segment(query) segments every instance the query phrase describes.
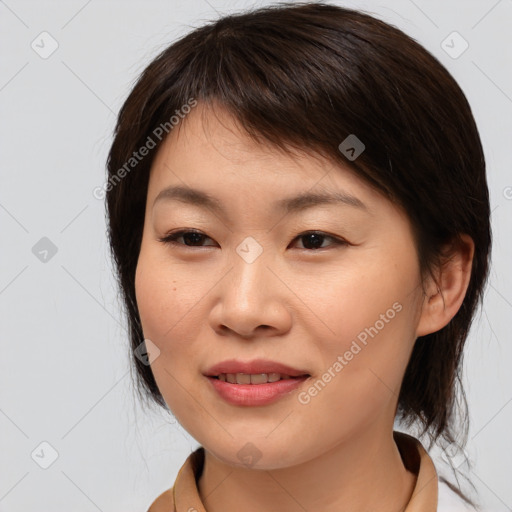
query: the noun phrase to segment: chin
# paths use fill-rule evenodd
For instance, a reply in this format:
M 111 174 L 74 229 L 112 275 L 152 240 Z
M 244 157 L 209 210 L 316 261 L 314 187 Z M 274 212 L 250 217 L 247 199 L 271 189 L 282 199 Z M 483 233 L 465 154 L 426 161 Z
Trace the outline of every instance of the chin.
M 289 440 L 279 439 L 271 440 L 264 437 L 252 437 L 247 434 L 244 438 L 236 439 L 231 439 L 225 443 L 220 443 L 215 440 L 208 440 L 199 444 L 216 458 L 225 464 L 230 466 L 249 469 L 267 470 L 281 469 L 297 465 L 310 459 L 305 451 L 298 451 L 298 443 Z

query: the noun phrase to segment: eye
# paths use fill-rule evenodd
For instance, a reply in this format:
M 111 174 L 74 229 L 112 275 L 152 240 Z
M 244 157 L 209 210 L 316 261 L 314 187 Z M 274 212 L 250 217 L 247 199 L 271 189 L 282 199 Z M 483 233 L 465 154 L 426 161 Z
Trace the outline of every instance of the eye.
M 169 234 L 157 240 L 163 243 L 170 244 L 183 245 L 193 247 L 203 247 L 202 243 L 206 239 L 211 239 L 201 232 L 196 230 L 182 230 Z M 183 242 L 178 241 L 179 239 L 183 239 Z
M 303 241 L 302 245 L 304 245 L 298 249 L 314 250 L 326 248 L 323 244 L 324 241 L 328 239 L 334 242 L 328 245 L 327 247 L 330 245 L 348 245 L 348 242 L 342 239 L 332 236 L 320 231 L 311 231 L 302 233 L 293 240 L 301 240 Z
M 204 241 L 212 239 L 200 231 L 191 229 L 187 230 L 180 230 L 169 234 L 157 240 L 166 244 L 183 245 L 187 247 L 203 247 L 214 246 L 213 244 L 203 245 Z M 303 241 L 302 246 L 298 249 L 313 250 L 322 249 L 326 248 L 323 241 L 330 240 L 333 242 L 327 246 L 334 245 L 342 246 L 349 245 L 345 240 L 332 236 L 320 231 L 310 231 L 299 234 L 292 242 L 299 240 Z

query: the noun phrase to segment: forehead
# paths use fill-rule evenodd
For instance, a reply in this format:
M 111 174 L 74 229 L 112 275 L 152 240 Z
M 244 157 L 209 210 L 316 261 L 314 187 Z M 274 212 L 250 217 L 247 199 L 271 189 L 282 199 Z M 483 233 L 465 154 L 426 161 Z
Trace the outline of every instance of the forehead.
M 326 159 L 310 151 L 289 148 L 286 152 L 268 140 L 255 141 L 244 129 L 239 121 L 221 106 L 212 106 L 199 103 L 169 134 L 159 150 L 153 169 L 165 161 L 168 165 L 172 162 L 188 165 L 200 161 L 204 169 L 222 163 L 222 167 L 244 168 L 248 172 L 274 172 L 277 176 L 282 171 L 313 172 L 314 168 L 326 166 Z
M 151 169 L 148 197 L 148 201 L 154 201 L 164 188 L 175 186 L 194 188 L 212 192 L 220 201 L 247 206 L 249 202 L 272 202 L 305 192 L 318 193 L 333 192 L 348 198 L 360 198 L 360 202 L 365 202 L 362 197 L 373 202 L 385 199 L 361 179 L 347 166 L 337 163 L 309 150 L 292 149 L 288 152 L 269 142 L 253 140 L 229 113 L 220 108 L 206 108 L 200 103 L 170 133 L 159 149 Z

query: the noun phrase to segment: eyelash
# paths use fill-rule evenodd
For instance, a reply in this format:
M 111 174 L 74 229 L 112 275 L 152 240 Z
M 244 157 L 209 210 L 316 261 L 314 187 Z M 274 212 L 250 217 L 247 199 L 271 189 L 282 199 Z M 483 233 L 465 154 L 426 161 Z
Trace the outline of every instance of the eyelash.
M 183 235 L 193 233 L 201 235 L 207 239 L 212 239 L 200 231 L 192 229 L 188 229 L 186 230 L 181 230 L 168 234 L 164 237 L 158 238 L 158 241 L 170 245 L 177 245 L 192 249 L 196 247 L 213 247 L 211 246 L 191 246 L 175 241 Z M 292 242 L 303 237 L 310 235 L 316 235 L 334 241 L 334 246 L 346 246 L 350 245 L 346 240 L 333 236 L 321 231 L 310 230 L 299 234 L 292 241 Z M 325 247 L 320 247 L 315 249 L 300 248 L 301 250 L 312 251 L 318 251 L 327 248 Z

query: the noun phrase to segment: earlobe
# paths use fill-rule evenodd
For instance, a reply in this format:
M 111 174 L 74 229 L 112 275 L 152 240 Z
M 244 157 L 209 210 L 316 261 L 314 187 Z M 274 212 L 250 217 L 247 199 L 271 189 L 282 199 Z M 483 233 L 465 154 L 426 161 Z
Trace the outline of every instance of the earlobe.
M 474 243 L 470 236 L 464 234 L 456 241 L 448 247 L 441 266 L 438 270 L 435 279 L 430 277 L 425 287 L 425 294 L 415 336 L 419 337 L 436 332 L 448 324 L 460 308 L 465 296 L 470 281 L 474 249 Z

